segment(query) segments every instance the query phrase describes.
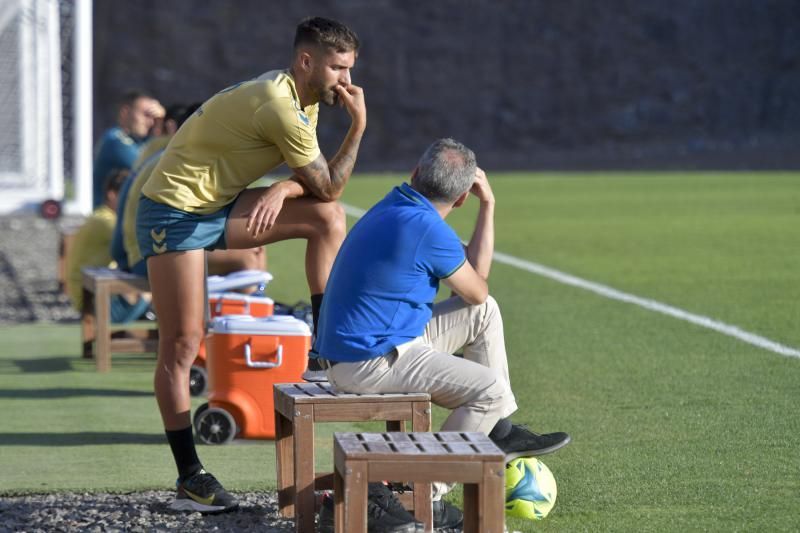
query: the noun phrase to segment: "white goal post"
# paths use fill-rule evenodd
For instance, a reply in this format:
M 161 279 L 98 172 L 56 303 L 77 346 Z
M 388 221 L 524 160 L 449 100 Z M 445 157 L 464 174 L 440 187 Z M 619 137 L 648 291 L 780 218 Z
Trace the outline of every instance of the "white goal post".
M 1 0 L 0 9 L 0 215 L 37 209 L 46 199 L 65 200 L 65 181 L 71 182 L 66 212 L 85 214 L 91 210 L 92 139 L 91 17 L 92 0 Z

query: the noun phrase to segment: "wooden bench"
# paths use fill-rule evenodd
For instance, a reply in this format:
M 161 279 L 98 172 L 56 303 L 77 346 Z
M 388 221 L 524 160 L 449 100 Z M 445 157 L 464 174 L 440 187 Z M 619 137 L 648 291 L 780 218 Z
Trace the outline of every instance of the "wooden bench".
M 425 393 L 393 394 L 348 394 L 335 392 L 330 384 L 326 383 L 274 384 L 278 502 L 280 513 L 287 518 L 295 517 L 296 532 L 314 532 L 315 490 L 333 489 L 333 473 L 315 473 L 314 423 L 324 422 L 386 421 L 387 431 L 405 431 L 405 422 L 410 420 L 413 431 L 423 432 L 430 431 L 431 423 L 430 395 Z M 413 496 L 415 505 L 429 499 L 430 485 L 419 485 Z M 427 520 L 431 522 L 429 509 Z
M 111 371 L 111 353 L 155 353 L 158 345 L 156 324 L 152 323 L 148 329 L 131 329 L 126 325 L 124 330 L 113 329 L 110 320 L 110 303 L 112 295 L 121 294 L 129 294 L 140 295 L 150 290 L 147 279 L 136 275 L 112 269 L 100 267 L 86 268 L 82 270 L 83 295 L 81 328 L 84 358 L 95 358 L 97 372 Z
M 435 481 L 464 483 L 464 533 L 504 533 L 504 454 L 484 433 L 441 432 L 437 433 L 334 433 L 334 488 L 335 532 L 340 533 L 367 533 L 367 507 L 368 483 L 382 480 L 429 483 Z M 430 515 L 431 501 L 429 496 L 425 504 L 425 514 Z M 426 531 L 432 531 L 431 526 L 426 523 Z
M 79 226 L 75 226 L 59 225 L 58 232 L 58 239 L 57 278 L 59 291 L 68 296 L 66 285 L 67 273 L 67 258 L 75 239 Z

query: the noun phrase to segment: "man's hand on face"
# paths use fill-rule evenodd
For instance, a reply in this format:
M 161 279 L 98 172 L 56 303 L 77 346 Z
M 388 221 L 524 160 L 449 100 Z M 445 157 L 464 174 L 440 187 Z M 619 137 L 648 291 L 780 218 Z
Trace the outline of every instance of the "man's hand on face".
M 478 168 L 476 170 L 475 179 L 471 188 L 470 192 L 476 196 L 481 203 L 495 203 L 494 195 L 485 173 L 482 169 Z
M 346 108 L 354 125 L 364 128 L 366 125 L 367 115 L 363 88 L 351 84 L 346 86 L 341 85 L 337 85 L 334 90 L 338 93 L 340 105 Z
M 165 116 L 165 108 L 161 105 L 159 101 L 155 99 L 150 99 L 147 104 L 146 111 L 147 115 L 155 119 L 163 119 Z

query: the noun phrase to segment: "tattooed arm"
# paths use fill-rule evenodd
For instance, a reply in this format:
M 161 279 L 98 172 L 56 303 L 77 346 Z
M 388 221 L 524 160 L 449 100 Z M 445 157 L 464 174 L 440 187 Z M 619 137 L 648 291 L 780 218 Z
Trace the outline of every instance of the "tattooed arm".
M 347 87 L 337 86 L 340 101 L 347 109 L 352 121 L 350 128 L 337 153 L 329 162 L 321 155 L 308 165 L 292 169 L 299 182 L 306 187 L 311 194 L 324 201 L 334 201 L 340 197 L 354 167 L 362 136 L 366 126 L 366 110 L 362 88 L 349 84 Z M 292 192 L 298 192 L 294 186 Z
M 363 90 L 359 87 L 352 85 L 336 87 L 340 102 L 347 110 L 351 117 L 351 125 L 337 154 L 328 162 L 321 153 L 313 162 L 301 167 L 293 168 L 294 175 L 286 180 L 278 182 L 267 188 L 248 214 L 247 230 L 256 235 L 273 227 L 281 210 L 285 199 L 311 195 L 325 202 L 337 200 L 341 195 L 354 167 L 361 139 L 366 126 L 366 108 L 364 102 Z

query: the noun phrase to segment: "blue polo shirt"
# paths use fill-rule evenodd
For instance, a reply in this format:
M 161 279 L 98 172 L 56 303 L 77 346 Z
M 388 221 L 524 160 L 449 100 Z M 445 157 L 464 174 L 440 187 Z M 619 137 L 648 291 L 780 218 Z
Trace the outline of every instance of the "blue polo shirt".
M 120 127 L 113 127 L 105 132 L 97 146 L 94 162 L 93 179 L 93 206 L 97 207 L 104 202 L 104 189 L 105 181 L 111 171 L 115 169 L 131 169 L 139 154 L 142 145 L 145 139 L 137 139 L 127 134 Z
M 361 361 L 384 355 L 397 346 L 421 336 L 430 318 L 440 279 L 449 277 L 466 262 L 465 250 L 454 230 L 448 226 L 428 200 L 406 183 L 395 188 L 361 218 L 349 232 L 335 260 L 326 288 L 313 352 L 320 356 L 335 361 Z

